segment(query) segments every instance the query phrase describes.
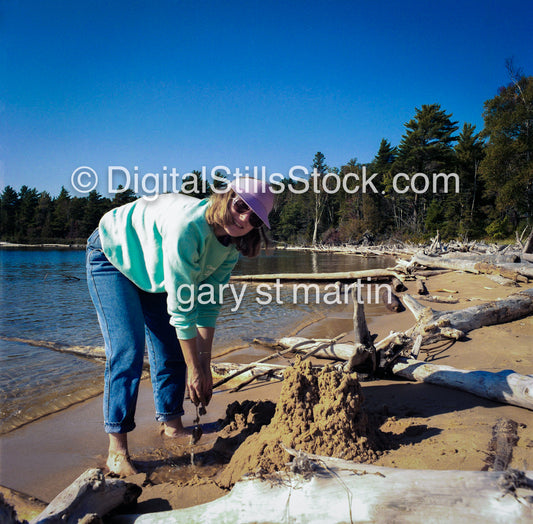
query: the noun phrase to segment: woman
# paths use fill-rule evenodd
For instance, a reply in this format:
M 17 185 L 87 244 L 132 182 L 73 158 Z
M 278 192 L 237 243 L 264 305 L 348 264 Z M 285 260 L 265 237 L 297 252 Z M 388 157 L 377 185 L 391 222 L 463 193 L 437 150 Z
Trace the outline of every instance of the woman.
M 162 422 L 165 436 L 176 437 L 186 434 L 182 423 L 184 391 L 186 382 L 192 403 L 208 405 L 212 394 L 211 353 L 215 324 L 221 305 L 220 286 L 227 283 L 240 253 L 252 257 L 259 254 L 262 241 L 266 242 L 263 226 L 270 228 L 268 215 L 273 206 L 274 195 L 267 184 L 254 178 L 239 178 L 229 184 L 229 191 L 214 194 L 210 199 L 201 200 L 181 194 L 163 194 L 152 200 L 142 198 L 106 213 L 87 243 L 87 276 L 90 295 L 95 306 L 105 343 L 106 357 L 104 399 L 104 427 L 109 436 L 107 466 L 112 473 L 125 476 L 136 472 L 129 457 L 127 435 L 135 426 L 134 418 L 145 347 L 148 351 L 157 420 Z M 199 286 L 204 292 L 208 285 L 210 300 L 197 300 Z

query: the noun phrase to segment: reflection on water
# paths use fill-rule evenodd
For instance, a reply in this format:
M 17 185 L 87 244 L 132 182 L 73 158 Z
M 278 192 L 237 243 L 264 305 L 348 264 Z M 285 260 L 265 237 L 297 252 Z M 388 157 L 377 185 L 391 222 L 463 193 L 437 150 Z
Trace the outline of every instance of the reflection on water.
M 88 294 L 85 275 L 84 251 L 24 250 L 0 250 L 0 308 L 2 315 L 0 322 L 0 336 L 38 341 L 42 340 L 67 346 L 104 347 L 98 324 L 96 315 Z M 0 339 L 0 393 L 2 397 L 0 434 L 45 414 L 58 410 L 97 393 L 102 387 L 103 367 L 100 363 L 28 344 Z M 237 297 L 241 296 L 243 285 L 242 301 L 239 305 L 229 290 L 225 292 L 225 298 L 218 321 L 214 353 L 219 353 L 230 347 L 247 343 L 255 337 L 279 338 L 291 333 L 302 320 L 313 315 L 322 315 L 327 308 L 328 314 L 350 316 L 351 306 L 317 304 L 313 301 L 293 300 L 293 288 L 288 285 L 282 286 L 277 293 L 275 289 L 259 288 L 258 284 L 240 283 L 235 285 Z M 392 259 L 364 258 L 347 255 L 290 251 L 278 251 L 255 259 L 240 259 L 235 269 L 234 274 L 291 273 L 353 271 L 391 265 Z M 237 361 L 264 356 L 260 348 L 251 346 L 231 357 Z M 271 302 L 267 301 L 267 292 L 271 297 Z

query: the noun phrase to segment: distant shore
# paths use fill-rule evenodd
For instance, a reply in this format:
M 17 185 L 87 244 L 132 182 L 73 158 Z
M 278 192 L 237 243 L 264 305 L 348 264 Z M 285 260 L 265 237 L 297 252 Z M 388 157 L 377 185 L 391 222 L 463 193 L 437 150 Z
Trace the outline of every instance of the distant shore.
M 85 244 L 81 244 L 73 243 L 69 244 L 51 243 L 26 244 L 22 243 L 15 243 L 0 241 L 0 249 L 52 249 L 75 250 L 82 250 L 86 248 Z

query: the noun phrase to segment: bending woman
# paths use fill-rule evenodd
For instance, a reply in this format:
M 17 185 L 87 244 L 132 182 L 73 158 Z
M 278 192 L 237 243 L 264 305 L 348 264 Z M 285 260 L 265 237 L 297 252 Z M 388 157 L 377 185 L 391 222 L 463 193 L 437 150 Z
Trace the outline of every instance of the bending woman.
M 145 348 L 148 352 L 157 421 L 162 421 L 165 435 L 175 437 L 185 434 L 181 419 L 186 383 L 192 403 L 207 405 L 212 396 L 211 355 L 215 324 L 221 305 L 220 286 L 227 283 L 240 254 L 250 257 L 258 255 L 265 237 L 263 226 L 269 227 L 268 215 L 273 206 L 274 195 L 267 184 L 253 178 L 240 178 L 230 183 L 228 192 L 214 194 L 208 199 L 201 200 L 181 194 L 163 194 L 154 199 L 142 198 L 106 213 L 88 241 L 86 262 L 89 291 L 96 309 L 105 344 L 106 358 L 104 396 L 104 427 L 109 436 L 107 466 L 111 472 L 123 476 L 135 473 L 128 451 L 127 434 L 135 428 L 134 418 Z M 199 289 L 209 293 L 210 300 L 197 301 Z

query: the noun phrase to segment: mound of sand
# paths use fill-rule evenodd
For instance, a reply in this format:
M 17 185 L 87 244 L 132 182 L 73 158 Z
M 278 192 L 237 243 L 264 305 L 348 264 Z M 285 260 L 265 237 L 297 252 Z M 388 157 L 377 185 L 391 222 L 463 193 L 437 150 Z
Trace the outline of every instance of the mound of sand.
M 285 469 L 291 457 L 282 446 L 310 453 L 364 462 L 373 462 L 381 453 L 378 432 L 371 427 L 368 417 L 362 409 L 363 397 L 360 385 L 356 374 L 347 374 L 328 366 L 321 369 L 313 368 L 309 361 L 297 363 L 294 367 L 287 370 L 279 400 L 272 421 L 257 433 L 252 434 L 239 446 L 228 465 L 217 479 L 217 483 L 224 487 L 230 487 L 244 475 L 250 473 L 264 474 Z

